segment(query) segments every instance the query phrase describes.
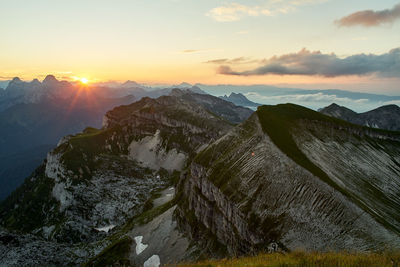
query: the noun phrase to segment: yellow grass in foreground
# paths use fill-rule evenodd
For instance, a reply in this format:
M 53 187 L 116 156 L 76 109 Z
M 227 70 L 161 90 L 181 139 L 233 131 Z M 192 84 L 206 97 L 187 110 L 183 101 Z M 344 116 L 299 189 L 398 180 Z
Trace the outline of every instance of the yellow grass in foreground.
M 322 266 L 366 266 L 370 267 L 399 266 L 400 262 L 400 253 L 383 253 L 379 254 L 375 253 L 367 254 L 337 253 L 315 253 L 294 252 L 286 254 L 275 253 L 273 254 L 263 254 L 256 256 L 231 259 L 213 260 L 209 260 L 196 263 L 180 264 L 175 266 L 184 267 L 225 267 L 229 266 L 248 267 L 275 266 Z

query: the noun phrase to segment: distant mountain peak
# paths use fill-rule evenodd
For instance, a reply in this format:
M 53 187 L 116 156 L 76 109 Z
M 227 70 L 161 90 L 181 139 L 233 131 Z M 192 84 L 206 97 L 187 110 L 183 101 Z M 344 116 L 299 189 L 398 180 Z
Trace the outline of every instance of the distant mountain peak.
M 22 85 L 23 87 L 24 82 L 18 77 L 14 77 L 8 84 L 6 88 L 6 90 L 14 89 L 20 87 Z
M 192 87 L 192 85 L 186 82 L 181 82 L 183 83 L 179 84 L 179 86 L 187 86 Z
M 10 81 L 15 83 L 16 82 L 22 82 L 22 80 L 18 77 L 15 77 Z
M 47 75 L 43 81 L 44 84 L 50 83 L 54 83 L 59 81 L 55 78 L 55 77 L 54 75 Z
M 129 80 L 128 80 L 122 84 L 122 85 L 123 88 L 136 87 L 141 85 L 137 83 L 137 82 Z
M 172 88 L 176 88 L 183 89 L 191 88 L 192 86 L 192 85 L 186 82 L 183 82 L 177 85 L 173 85 Z
M 396 105 L 388 105 L 382 106 L 370 111 L 362 113 L 357 113 L 345 107 L 333 103 L 333 104 L 319 110 L 323 114 L 345 120 L 352 123 L 369 127 L 377 128 L 395 131 L 400 131 L 400 107 Z
M 332 104 L 326 107 L 327 108 L 336 108 L 343 107 L 335 103 L 332 103 Z
M 246 96 L 241 93 L 230 92 L 232 93 L 228 96 L 226 95 L 219 97 L 225 100 L 233 103 L 236 105 L 238 105 L 248 107 L 256 107 L 262 105 L 249 100 Z
M 238 93 L 232 92 L 229 97 L 234 97 L 239 98 L 244 100 L 248 100 L 242 93 Z
M 34 79 L 29 83 L 35 85 L 40 85 L 41 84 L 39 80 L 35 78 L 36 79 Z

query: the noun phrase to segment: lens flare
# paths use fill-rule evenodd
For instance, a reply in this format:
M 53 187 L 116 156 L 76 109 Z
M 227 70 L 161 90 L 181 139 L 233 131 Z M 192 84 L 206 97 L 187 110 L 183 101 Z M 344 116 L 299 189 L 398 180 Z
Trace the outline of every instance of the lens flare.
M 89 83 L 89 79 L 85 77 L 79 77 L 75 76 L 73 77 L 72 77 L 74 81 L 77 81 L 81 83 L 86 85 L 87 84 Z
M 80 82 L 84 84 L 88 84 L 89 80 L 88 79 L 83 77 L 84 78 L 80 78 Z

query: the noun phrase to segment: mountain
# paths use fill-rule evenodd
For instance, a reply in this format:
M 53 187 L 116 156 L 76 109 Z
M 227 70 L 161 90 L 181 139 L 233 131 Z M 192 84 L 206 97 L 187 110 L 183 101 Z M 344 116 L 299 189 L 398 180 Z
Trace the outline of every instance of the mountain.
M 383 106 L 367 112 L 361 113 L 357 113 L 345 107 L 333 103 L 331 105 L 319 110 L 322 113 L 334 117 L 345 120 L 352 123 L 369 127 L 391 130 L 396 131 L 400 131 L 400 107 L 396 105 L 389 105 Z
M 201 89 L 213 95 L 219 96 L 224 95 L 228 95 L 232 92 L 241 93 L 251 100 L 261 104 L 269 104 L 267 105 L 286 103 L 292 103 L 304 106 L 316 110 L 322 106 L 327 106 L 334 102 L 340 105 L 347 105 L 351 106 L 358 112 L 366 110 L 370 110 L 383 105 L 400 103 L 400 96 L 396 95 L 382 95 L 333 89 L 327 89 L 323 90 L 291 88 L 280 87 L 264 85 L 231 85 L 227 84 L 221 85 L 213 85 L 195 84 Z
M 0 242 L 1 264 L 22 265 L 33 262 L 37 265 L 58 265 L 62 264 L 95 266 L 164 264 L 196 260 L 200 258 L 238 256 L 270 251 L 372 251 L 384 249 L 400 249 L 400 218 L 398 212 L 400 205 L 400 133 L 360 126 L 293 104 L 260 107 L 253 113 L 219 98 L 176 89 L 169 95 L 153 99 L 146 97 L 134 103 L 116 107 L 105 114 L 102 129 L 87 128 L 83 133 L 63 138 L 31 176 L 13 194 L 0 204 Z
M 0 157 L 5 158 L 0 165 L 0 200 L 4 199 L 11 192 L 29 175 L 42 160 L 48 151 L 43 151 L 44 147 L 49 148 L 56 145 L 63 136 L 80 132 L 88 126 L 101 127 L 102 118 L 106 111 L 116 106 L 135 102 L 135 97 L 131 95 L 114 97 L 108 97 L 104 94 L 94 89 L 90 89 L 63 81 L 58 81 L 53 75 L 48 75 L 41 83 L 37 79 L 27 83 L 18 78 L 14 78 L 0 97 Z M 20 160 L 8 160 L 16 157 Z
M 172 88 L 183 89 L 187 89 L 192 87 L 194 86 L 186 82 L 183 82 L 177 85 L 173 85 Z
M 179 97 L 189 102 L 195 103 L 200 105 L 210 111 L 232 123 L 237 124 L 245 120 L 250 117 L 253 111 L 249 109 L 244 107 L 238 106 L 228 101 L 222 100 L 216 97 L 206 94 L 200 94 L 195 92 L 190 89 L 184 90 L 176 89 L 172 89 L 170 95 Z
M 162 257 L 171 256 L 171 262 L 188 257 L 195 247 L 189 246 L 190 242 L 177 228 L 176 223 L 172 216 L 175 209 L 175 202 L 171 202 L 173 191 L 173 181 L 178 179 L 180 172 L 199 150 L 234 127 L 232 122 L 215 114 L 232 108 L 233 104 L 211 96 L 202 96 L 184 91 L 173 90 L 178 95 L 164 96 L 157 99 L 144 98 L 137 102 L 112 109 L 104 117 L 102 129 L 87 128 L 83 133 L 63 138 L 55 149 L 48 154 L 47 159 L 19 188 L 0 205 L 0 222 L 7 229 L 3 235 L 16 240 L 25 240 L 24 245 L 41 241 L 41 253 L 49 253 L 53 247 L 63 247 L 64 254 L 72 254 L 70 257 L 61 256 L 56 262 L 83 263 L 114 244 L 131 246 L 134 239 L 146 233 L 151 235 L 161 247 L 148 249 L 143 255 L 154 250 Z M 147 210 L 153 214 L 161 208 L 167 228 L 149 227 L 154 230 L 140 230 L 144 223 L 137 223 L 138 218 L 147 217 Z M 4 254 L 20 259 L 22 264 L 27 257 L 46 265 L 49 262 L 34 255 L 34 248 L 29 246 L 16 257 L 11 244 L 4 249 Z M 140 266 L 147 259 L 134 257 L 133 261 Z M 168 191 L 159 199 L 155 197 L 162 188 Z M 237 111 L 242 112 L 247 109 L 238 107 Z M 227 105 L 227 109 L 221 109 L 220 105 Z M 7 231 L 17 231 L 21 234 L 15 234 Z M 240 114 L 231 116 L 237 118 Z M 213 104 L 213 99 L 218 106 Z M 3 262 L 7 262 L 7 256 Z M 69 245 L 67 250 L 65 244 Z
M 19 159 L 24 158 L 25 165 L 20 161 L 3 161 L 9 164 L 0 164 L 0 185 L 3 189 L 0 193 L 0 200 L 4 199 L 13 190 L 22 183 L 23 179 L 29 175 L 40 162 L 37 158 L 44 158 L 46 151 L 43 151 L 43 146 L 55 146 L 59 139 L 66 135 L 80 132 L 88 126 L 101 127 L 102 118 L 106 111 L 116 106 L 130 103 L 147 96 L 154 98 L 171 93 L 171 88 L 148 91 L 148 88 L 133 81 L 127 81 L 123 83 L 107 83 L 92 85 L 83 85 L 78 82 L 59 81 L 52 75 L 47 75 L 42 82 L 36 79 L 29 82 L 23 81 L 17 77 L 13 78 L 8 84 L 5 90 L 0 89 L 0 158 L 18 154 Z M 193 87 L 185 90 L 203 93 L 199 88 Z M 36 160 L 30 161 L 28 157 Z M 28 154 L 23 155 L 24 151 Z
M 334 250 L 369 251 L 384 247 L 399 248 L 400 219 L 397 212 L 400 207 L 400 184 L 398 178 L 400 174 L 400 133 L 377 130 L 348 123 L 293 104 L 272 106 L 261 106 L 250 118 L 210 145 L 196 156 L 181 179 L 177 191 L 181 192 L 177 212 L 178 220 L 182 228 L 189 232 L 192 239 L 212 250 L 222 251 L 224 255 L 240 255 L 272 250 L 290 251 L 298 249 L 309 251 L 329 251 Z
M 240 93 L 236 93 L 232 92 L 229 96 L 225 95 L 220 97 L 220 98 L 233 103 L 236 105 L 240 106 L 249 107 L 257 107 L 261 105 L 261 104 L 256 103 L 249 100 L 242 94 Z
M 10 81 L 6 81 L 0 80 L 0 89 L 3 89 L 7 87 L 9 82 Z M 1 91 L 3 90 L 0 90 L 0 96 L 2 91 L 3 92 L 5 90 Z
M 67 99 L 73 97 L 77 93 L 77 88 L 70 83 L 65 81 L 59 81 L 52 75 L 47 75 L 45 79 L 42 82 L 42 83 L 35 79 L 30 82 L 26 82 L 17 77 L 14 78 L 9 82 L 0 99 L 0 112 L 16 104 L 31 103 L 38 103 L 44 101 L 55 99 Z

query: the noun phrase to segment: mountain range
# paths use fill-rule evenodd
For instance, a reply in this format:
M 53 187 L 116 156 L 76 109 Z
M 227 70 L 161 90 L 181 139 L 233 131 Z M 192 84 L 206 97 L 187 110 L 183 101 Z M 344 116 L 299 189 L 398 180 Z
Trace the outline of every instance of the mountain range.
M 400 189 L 400 132 L 372 128 L 352 123 L 294 104 L 269 105 L 259 106 L 256 112 L 210 95 L 195 93 L 189 90 L 171 89 L 169 95 L 156 98 L 145 97 L 133 103 L 113 108 L 105 114 L 101 129 L 87 128 L 82 132 L 62 138 L 46 159 L 19 188 L 0 204 L 0 253 L 2 257 L 0 264 L 77 265 L 85 264 L 89 266 L 163 264 L 197 260 L 206 257 L 222 257 L 253 254 L 263 251 L 295 251 L 301 249 L 308 251 L 375 251 L 383 248 L 400 249 L 400 218 L 398 214 Z
M 157 97 L 170 94 L 173 88 L 167 88 L 155 89 L 143 86 L 133 81 L 129 81 L 122 83 L 110 84 L 86 85 L 76 82 L 59 81 L 52 75 L 47 75 L 42 82 L 36 79 L 29 82 L 23 81 L 17 77 L 8 82 L 6 89 L 0 89 L 0 157 L 11 159 L 16 157 L 19 161 L 5 160 L 0 161 L 0 201 L 9 195 L 41 162 L 51 148 L 55 147 L 58 141 L 65 135 L 79 133 L 88 126 L 101 127 L 102 117 L 106 112 L 114 107 L 131 103 L 144 97 Z M 183 84 L 179 86 L 185 90 L 190 90 L 200 93 L 204 93 L 201 89 L 191 86 L 187 87 Z
M 322 113 L 334 117 L 345 120 L 352 123 L 369 127 L 377 128 L 395 131 L 400 131 L 400 107 L 396 105 L 388 105 L 377 108 L 367 112 L 361 113 L 357 113 L 347 108 L 333 103 L 325 108 L 318 110 Z

